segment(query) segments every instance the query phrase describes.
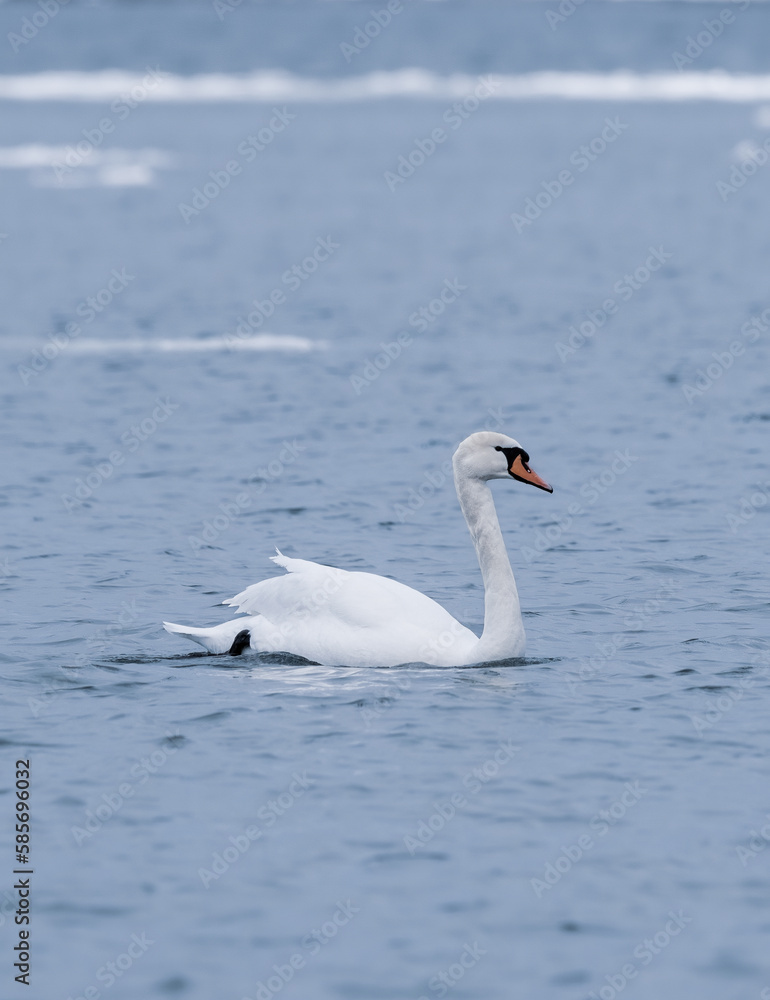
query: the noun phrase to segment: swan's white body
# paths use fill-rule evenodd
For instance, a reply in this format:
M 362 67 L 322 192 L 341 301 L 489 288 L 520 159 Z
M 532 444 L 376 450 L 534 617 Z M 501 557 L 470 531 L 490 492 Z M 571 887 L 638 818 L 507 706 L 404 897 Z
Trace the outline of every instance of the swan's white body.
M 477 552 L 485 589 L 484 631 L 480 638 L 429 597 L 395 580 L 368 573 L 347 571 L 300 559 L 288 558 L 279 553 L 272 560 L 286 569 L 288 574 L 258 582 L 224 603 L 248 615 L 211 628 L 194 628 L 163 622 L 166 631 L 184 635 L 212 653 L 228 653 L 238 635 L 247 629 L 249 649 L 259 652 L 286 652 L 328 665 L 388 666 L 421 661 L 438 666 L 458 666 L 520 656 L 524 653 L 525 637 L 517 590 L 487 480 L 494 478 L 517 478 L 551 490 L 527 465 L 528 457 L 515 440 L 494 432 L 478 432 L 461 443 L 453 458 L 456 491 Z

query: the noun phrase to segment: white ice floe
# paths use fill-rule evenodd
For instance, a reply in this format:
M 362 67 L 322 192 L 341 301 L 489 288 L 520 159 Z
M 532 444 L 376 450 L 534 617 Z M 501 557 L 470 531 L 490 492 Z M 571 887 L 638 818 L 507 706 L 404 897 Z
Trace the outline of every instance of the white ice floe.
M 95 72 L 62 71 L 0 75 L 0 99 L 31 101 L 78 101 L 101 102 L 124 99 L 135 88 L 142 91 L 142 102 L 334 102 L 392 98 L 421 98 L 451 100 L 471 95 L 482 79 L 495 81 L 493 99 L 524 100 L 543 98 L 577 100 L 628 101 L 683 101 L 700 100 L 734 102 L 770 101 L 770 74 L 734 74 L 726 71 L 636 73 L 625 69 L 609 72 L 577 72 L 543 71 L 524 74 L 491 74 L 482 78 L 467 74 L 439 75 L 424 69 L 412 68 L 333 78 L 306 78 L 276 69 L 243 74 L 218 73 L 183 76 L 156 72 L 157 82 L 147 88 L 147 71 L 108 70 Z

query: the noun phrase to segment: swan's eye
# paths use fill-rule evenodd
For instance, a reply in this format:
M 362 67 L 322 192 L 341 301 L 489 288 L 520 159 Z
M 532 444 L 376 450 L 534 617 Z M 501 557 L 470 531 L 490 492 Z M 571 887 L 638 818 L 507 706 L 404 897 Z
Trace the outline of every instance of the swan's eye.
M 499 452 L 503 451 L 503 448 L 500 446 L 495 446 L 495 448 L 494 450 Z

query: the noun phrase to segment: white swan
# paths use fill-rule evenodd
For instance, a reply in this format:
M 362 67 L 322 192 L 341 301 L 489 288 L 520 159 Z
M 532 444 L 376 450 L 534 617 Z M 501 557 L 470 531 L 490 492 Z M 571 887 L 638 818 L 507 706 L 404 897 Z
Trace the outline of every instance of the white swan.
M 529 467 L 529 456 L 514 439 L 497 432 L 474 432 L 460 444 L 452 458 L 457 495 L 475 547 L 485 586 L 484 628 L 480 639 L 429 597 L 395 580 L 363 572 L 351 572 L 277 554 L 272 559 L 289 573 L 257 583 L 223 603 L 249 615 L 209 628 L 194 628 L 163 622 L 166 631 L 185 636 L 211 652 L 237 655 L 247 648 L 260 652 L 287 652 L 327 665 L 388 666 L 421 661 L 440 666 L 459 666 L 520 656 L 524 654 L 525 638 L 518 594 L 489 486 L 490 479 L 515 479 L 552 493 L 552 488 Z

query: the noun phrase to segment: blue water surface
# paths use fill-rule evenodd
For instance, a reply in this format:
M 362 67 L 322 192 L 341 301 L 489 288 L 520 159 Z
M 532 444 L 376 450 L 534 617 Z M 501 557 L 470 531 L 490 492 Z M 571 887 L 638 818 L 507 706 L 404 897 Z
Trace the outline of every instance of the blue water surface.
M 15 996 L 11 828 L 14 760 L 31 758 L 33 996 L 46 1000 L 147 998 L 361 1000 L 434 997 L 538 1000 L 685 997 L 756 1000 L 770 987 L 767 842 L 770 709 L 767 570 L 770 402 L 767 275 L 770 166 L 757 168 L 727 195 L 716 186 L 768 138 L 768 117 L 756 103 L 483 102 L 402 184 L 385 178 L 438 125 L 451 102 L 413 99 L 285 105 L 292 121 L 249 163 L 236 150 L 275 114 L 270 104 L 144 103 L 104 143 L 132 153 L 134 172 L 57 184 L 51 165 L 5 168 L 0 250 L 4 490 L 0 586 L 9 598 L 2 643 L 2 995 Z M 672 71 L 671 53 L 718 4 L 585 4 L 554 31 L 541 4 L 413 4 L 350 65 L 339 50 L 370 5 L 236 5 L 221 21 L 210 4 L 84 4 L 65 7 L 23 51 L 4 53 L 2 73 L 161 66 L 179 74 L 277 69 L 328 77 L 416 66 L 440 73 L 515 73 L 541 69 Z M 493 489 L 529 632 L 526 660 L 467 669 L 375 669 L 211 657 L 161 631 L 161 619 L 202 625 L 227 620 L 221 601 L 278 570 L 268 559 L 277 545 L 285 554 L 392 576 L 429 594 L 477 631 L 484 615 L 480 571 L 446 469 L 462 437 L 487 426 L 517 437 L 554 495 L 503 482 Z M 67 147 L 109 111 L 97 102 L 3 101 L 3 147 Z M 148 341 L 223 337 L 277 288 L 285 297 L 252 332 L 303 338 L 303 351 L 152 351 Z M 695 67 L 766 73 L 770 6 L 751 5 Z M 243 169 L 187 222 L 179 208 L 234 156 Z M 449 282 L 460 292 L 423 330 L 411 321 Z M 581 170 L 581 150 L 610 124 L 616 137 Z M 33 5 L 0 7 L 3 39 Z M 52 340 L 75 321 L 81 332 L 59 349 Z M 321 239 L 330 253 L 308 265 Z

